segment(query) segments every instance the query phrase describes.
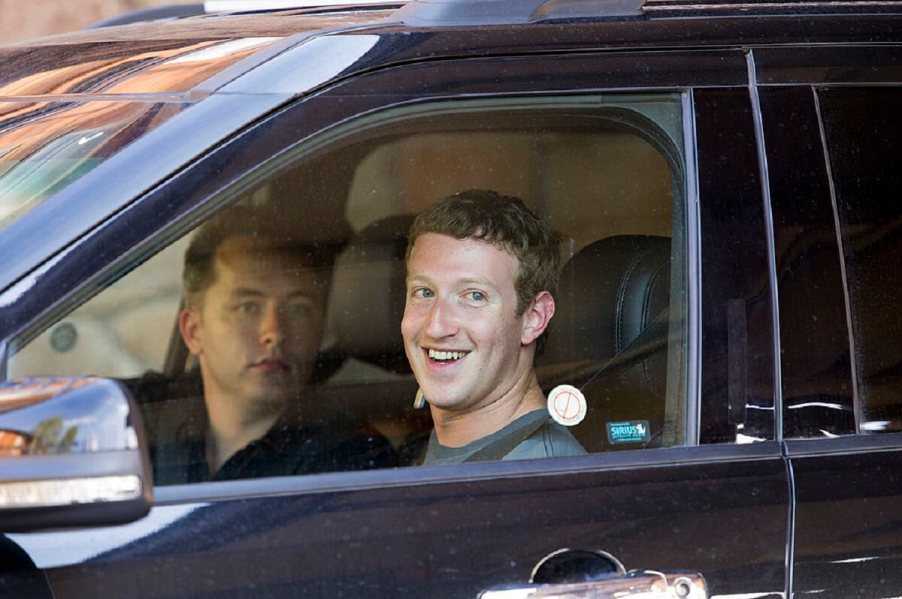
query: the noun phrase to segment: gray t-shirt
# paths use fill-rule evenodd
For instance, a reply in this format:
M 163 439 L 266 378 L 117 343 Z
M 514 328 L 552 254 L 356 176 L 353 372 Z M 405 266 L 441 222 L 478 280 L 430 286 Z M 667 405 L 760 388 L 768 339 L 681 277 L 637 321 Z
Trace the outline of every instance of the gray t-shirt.
M 566 427 L 555 422 L 548 420 L 537 429 L 502 458 L 504 460 L 511 460 L 580 455 L 587 453 Z M 447 447 L 439 444 L 434 431 L 431 433 L 423 465 L 435 465 L 460 464 L 485 447 L 510 435 L 515 435 L 527 427 L 534 426 L 541 420 L 547 420 L 549 413 L 545 410 L 536 410 L 520 417 L 496 432 L 462 447 Z

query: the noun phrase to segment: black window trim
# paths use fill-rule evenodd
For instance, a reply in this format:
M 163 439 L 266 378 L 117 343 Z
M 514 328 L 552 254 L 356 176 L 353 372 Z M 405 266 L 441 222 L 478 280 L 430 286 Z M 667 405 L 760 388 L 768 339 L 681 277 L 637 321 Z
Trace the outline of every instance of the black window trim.
M 753 49 L 749 49 L 746 54 L 748 73 L 748 84 L 756 144 L 766 238 L 769 290 L 772 315 L 773 354 L 774 430 L 774 439 L 780 443 L 783 439 L 783 407 L 780 323 L 780 310 L 776 261 L 776 246 L 770 182 L 762 113 L 758 88 L 758 80 Z

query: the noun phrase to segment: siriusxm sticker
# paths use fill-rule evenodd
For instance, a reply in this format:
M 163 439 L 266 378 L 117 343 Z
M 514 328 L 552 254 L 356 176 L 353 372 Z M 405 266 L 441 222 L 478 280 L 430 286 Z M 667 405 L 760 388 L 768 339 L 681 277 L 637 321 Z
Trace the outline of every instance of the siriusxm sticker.
M 647 442 L 650 438 L 648 421 L 625 421 L 623 422 L 617 422 L 607 423 L 607 434 L 609 443 L 613 444 L 636 443 L 640 443 Z

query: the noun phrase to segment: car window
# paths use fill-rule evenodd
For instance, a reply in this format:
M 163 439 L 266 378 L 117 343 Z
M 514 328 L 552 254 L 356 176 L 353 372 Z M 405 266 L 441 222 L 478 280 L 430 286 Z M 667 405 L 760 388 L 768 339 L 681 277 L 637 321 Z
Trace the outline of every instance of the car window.
M 817 438 L 853 434 L 855 429 L 848 328 L 835 214 L 823 152 L 810 149 L 824 147 L 814 91 L 808 86 L 785 86 L 762 90 L 761 99 L 774 229 L 776 278 L 779 295 L 780 380 L 781 384 L 783 433 L 786 438 Z
M 301 239 L 309 258 L 291 280 L 305 280 L 308 265 L 326 272 L 321 302 L 294 306 L 290 314 L 302 314 L 297 336 L 317 340 L 313 358 L 297 393 L 297 416 L 286 427 L 302 426 L 308 448 L 322 436 L 327 450 L 284 466 L 278 444 L 299 437 L 295 430 L 246 448 L 246 463 L 233 466 L 226 478 L 419 464 L 432 426 L 429 410 L 413 406 L 418 389 L 402 346 L 400 327 L 405 298 L 405 252 L 408 230 L 415 216 L 439 199 L 461 191 L 480 188 L 518 197 L 562 234 L 562 274 L 548 339 L 535 365 L 544 393 L 561 384 L 577 386 L 587 398 L 587 414 L 571 431 L 589 453 L 686 444 L 687 374 L 686 186 L 681 95 L 664 93 L 436 102 L 370 114 L 303 143 L 210 200 L 207 219 L 135 266 L 134 258 L 100 282 L 101 292 L 34 325 L 11 343 L 7 368 L 10 379 L 43 374 L 93 374 L 117 378 L 130 387 L 144 408 L 144 419 L 151 437 L 157 485 L 208 480 L 204 441 L 209 419 L 195 353 L 186 346 L 182 313 L 193 304 L 181 278 L 187 248 L 216 220 L 235 214 L 248 214 L 257 238 L 268 239 L 279 229 Z M 247 276 L 268 273 L 281 260 L 262 250 Z M 327 267 L 313 257 L 334 250 Z M 239 310 L 261 310 L 249 304 Z
M 5 228 L 39 205 L 48 197 L 94 168 L 119 148 L 151 130 L 179 113 L 183 108 L 177 105 L 100 102 L 88 102 L 74 105 L 52 106 L 26 106 L 19 110 L 36 114 L 26 126 L 17 128 L 0 139 L 0 229 Z M 91 127 L 73 125 L 81 122 L 91 122 Z
M 902 90 L 895 88 L 823 89 L 818 96 L 827 146 L 843 260 L 848 318 L 851 335 L 853 377 L 859 430 L 863 432 L 902 431 L 902 396 L 899 383 L 902 372 L 902 319 L 898 306 L 902 298 L 902 277 L 895 266 L 902 260 L 902 205 L 898 200 L 902 179 L 897 159 L 902 149 L 902 126 L 896 113 L 902 99 Z
M 209 77 L 275 42 L 279 37 L 240 37 L 236 39 L 162 41 L 140 43 L 113 39 L 98 43 L 99 49 L 83 43 L 77 52 L 61 50 L 67 46 L 50 44 L 30 49 L 30 60 L 22 60 L 23 48 L 0 49 L 0 69 L 4 74 L 1 94 L 6 101 L 0 107 L 0 115 L 8 124 L 0 134 L 0 229 L 7 227 L 63 188 L 90 171 L 125 146 L 144 136 L 183 112 L 192 102 L 175 99 Z M 152 102 L 136 101 L 141 96 L 152 97 L 153 93 L 170 95 L 169 99 Z

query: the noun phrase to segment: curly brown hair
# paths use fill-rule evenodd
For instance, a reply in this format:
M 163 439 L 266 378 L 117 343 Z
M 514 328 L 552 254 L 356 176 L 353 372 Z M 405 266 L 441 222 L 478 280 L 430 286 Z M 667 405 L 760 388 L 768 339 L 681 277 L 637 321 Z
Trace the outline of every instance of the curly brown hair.
M 517 315 L 521 315 L 536 296 L 543 290 L 555 295 L 560 273 L 560 251 L 561 235 L 546 222 L 535 215 L 520 198 L 503 195 L 491 190 L 474 189 L 457 193 L 439 201 L 417 216 L 410 230 L 406 255 L 408 262 L 417 237 L 427 233 L 436 233 L 459 239 L 475 239 L 484 241 L 512 254 L 518 260 L 519 266 L 515 288 L 518 300 Z

